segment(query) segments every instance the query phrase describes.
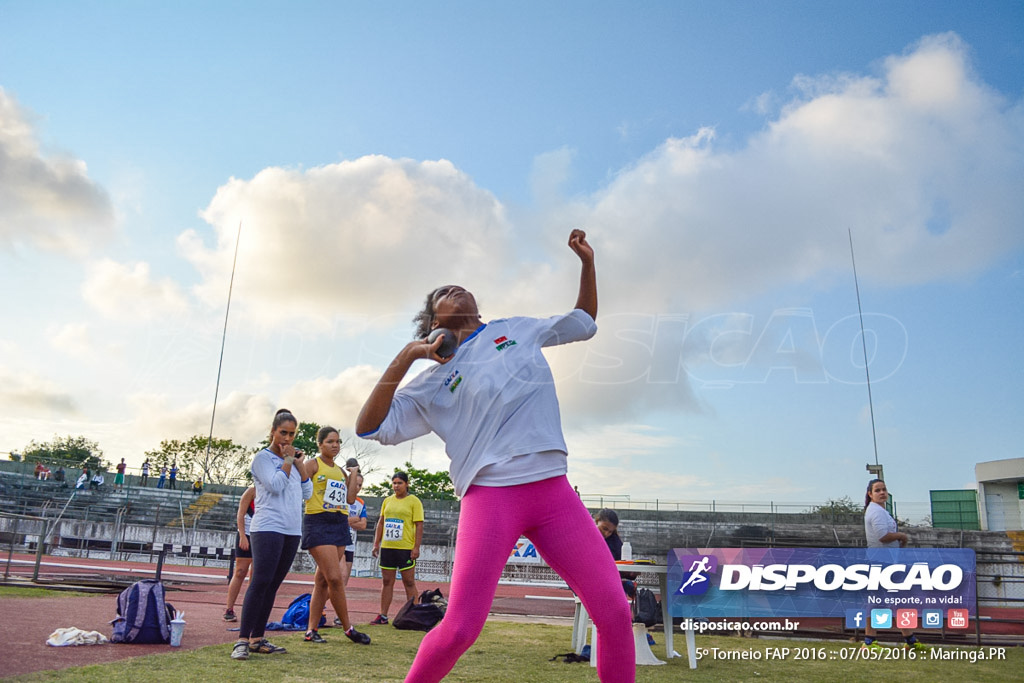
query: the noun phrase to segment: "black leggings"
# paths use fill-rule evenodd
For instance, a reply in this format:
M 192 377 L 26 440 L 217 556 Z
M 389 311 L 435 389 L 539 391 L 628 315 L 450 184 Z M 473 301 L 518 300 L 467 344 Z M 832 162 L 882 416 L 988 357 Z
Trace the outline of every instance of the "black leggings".
M 300 543 L 300 536 L 285 535 L 275 532 L 253 532 L 250 536 L 250 546 L 253 560 L 251 577 L 242 608 L 239 638 L 244 639 L 263 636 L 275 601 L 277 591 L 290 569 Z

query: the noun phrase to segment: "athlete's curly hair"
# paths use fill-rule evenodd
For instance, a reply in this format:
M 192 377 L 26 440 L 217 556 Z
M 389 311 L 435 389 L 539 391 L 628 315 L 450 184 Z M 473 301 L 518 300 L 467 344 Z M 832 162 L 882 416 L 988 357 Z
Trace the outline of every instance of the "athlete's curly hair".
M 414 339 L 424 339 L 429 335 L 434 317 L 434 302 L 438 293 L 451 288 L 451 285 L 447 285 L 436 288 L 427 294 L 423 308 L 413 317 L 413 323 L 415 327 Z

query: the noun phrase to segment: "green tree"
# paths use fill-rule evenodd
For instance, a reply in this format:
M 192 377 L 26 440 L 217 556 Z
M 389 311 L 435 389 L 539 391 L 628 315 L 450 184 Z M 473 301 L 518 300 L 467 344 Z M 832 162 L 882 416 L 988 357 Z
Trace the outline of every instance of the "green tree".
M 51 442 L 38 443 L 34 440 L 22 450 L 22 459 L 26 462 L 40 461 L 49 466 L 98 470 L 110 470 L 110 463 L 103 458 L 103 454 L 97 443 L 82 436 L 73 437 L 69 435 L 64 437 L 55 436 Z
M 145 454 L 158 468 L 163 465 L 169 466 L 176 461 L 181 472 L 191 477 L 201 476 L 206 483 L 221 484 L 229 484 L 252 477 L 249 472 L 252 456 L 252 448 L 237 444 L 230 439 L 210 439 L 206 436 L 195 435 L 184 441 L 176 440 L 163 440 L 157 450 L 149 451 Z M 186 476 L 179 476 L 179 480 L 185 480 Z
M 822 505 L 812 507 L 804 511 L 811 514 L 816 514 L 834 517 L 841 515 L 862 515 L 864 512 L 864 505 L 858 504 L 847 496 L 837 499 L 829 499 Z
M 409 492 L 422 499 L 447 500 L 455 500 L 456 496 L 453 483 L 447 471 L 430 472 L 429 470 L 416 468 L 408 460 L 402 467 L 409 477 Z M 379 484 L 369 486 L 365 490 L 369 495 L 378 496 L 387 496 L 392 494 L 391 479 L 390 476 Z

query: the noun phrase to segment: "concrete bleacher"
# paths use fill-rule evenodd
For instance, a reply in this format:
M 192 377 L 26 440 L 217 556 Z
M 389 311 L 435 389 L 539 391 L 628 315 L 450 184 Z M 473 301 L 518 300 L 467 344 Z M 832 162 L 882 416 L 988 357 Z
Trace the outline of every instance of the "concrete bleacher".
M 189 490 L 177 490 L 135 487 L 125 487 L 118 491 L 108 482 L 98 490 L 74 489 L 73 482 L 42 481 L 25 474 L 0 471 L 0 505 L 5 512 L 23 515 L 54 518 L 64 509 L 64 519 L 99 520 L 112 521 L 120 512 L 124 523 L 151 526 L 167 526 L 214 530 L 234 530 L 239 495 L 219 493 L 204 493 L 197 496 Z

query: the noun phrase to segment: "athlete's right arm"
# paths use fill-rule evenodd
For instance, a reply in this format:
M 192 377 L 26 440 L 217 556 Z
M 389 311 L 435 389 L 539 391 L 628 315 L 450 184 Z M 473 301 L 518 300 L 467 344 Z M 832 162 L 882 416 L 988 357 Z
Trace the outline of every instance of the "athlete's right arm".
M 428 343 L 424 340 L 416 340 L 409 343 L 402 349 L 385 371 L 361 409 L 355 426 L 357 435 L 363 436 L 375 432 L 386 418 L 396 391 L 400 383 L 415 360 L 426 358 L 439 359 L 436 353 L 444 338 L 439 336 L 433 343 Z
M 374 542 L 372 550 L 372 556 L 376 558 L 379 554 L 382 541 L 385 519 L 385 511 L 383 505 L 376 526 L 374 536 Z

